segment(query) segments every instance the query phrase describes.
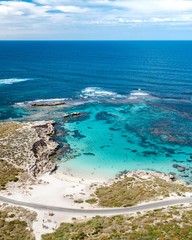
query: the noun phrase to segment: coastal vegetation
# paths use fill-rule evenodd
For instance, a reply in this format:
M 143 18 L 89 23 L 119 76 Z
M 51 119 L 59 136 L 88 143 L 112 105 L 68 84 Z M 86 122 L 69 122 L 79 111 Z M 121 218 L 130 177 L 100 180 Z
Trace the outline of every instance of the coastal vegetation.
M 95 198 L 91 198 L 84 201 L 87 203 L 92 204 L 96 204 L 97 203 L 97 199 Z
M 11 207 L 3 206 L 3 204 L 0 208 L 0 240 L 13 240 L 17 239 L 22 240 L 35 240 L 35 238 L 32 231 L 32 223 L 35 219 L 36 218 L 36 214 L 22 208 Z
M 168 239 L 188 240 L 192 239 L 192 207 L 191 205 L 188 207 L 171 207 L 168 209 L 163 209 L 151 211 L 144 213 L 145 214 L 137 213 L 136 215 L 128 216 L 122 215 L 110 217 L 104 217 L 96 216 L 89 220 L 81 222 L 76 220 L 72 223 L 62 223 L 58 229 L 55 232 L 43 235 L 41 240 L 64 240 L 62 239 L 85 240 L 93 239 L 96 240 L 112 240 L 110 239 L 119 240 L 117 239 L 138 240 L 148 239 L 150 240 L 165 239 L 170 240 Z
M 12 182 L 17 182 L 19 179 L 20 174 L 24 171 L 23 170 L 18 168 L 15 168 L 13 165 L 6 162 L 2 160 L 0 160 L 0 190 L 6 190 L 6 184 L 9 182 L 14 181 Z
M 0 190 L 5 190 L 6 188 L 6 184 L 11 181 L 16 182 L 18 181 L 20 176 L 23 171 L 23 169 L 22 168 L 18 166 L 18 162 L 16 161 L 18 158 L 17 152 L 19 151 L 19 145 L 16 146 L 12 143 L 17 141 L 17 137 L 16 136 L 17 130 L 21 128 L 22 124 L 17 122 L 1 122 L 0 125 Z
M 95 194 L 99 201 L 99 205 L 103 207 L 125 207 L 132 206 L 139 203 L 154 200 L 168 197 L 173 196 L 183 196 L 187 192 L 192 192 L 192 187 L 178 181 L 173 182 L 173 180 L 167 175 L 150 172 L 140 171 L 136 171 L 127 174 L 107 185 L 100 186 L 96 189 Z
M 8 163 L 20 168 L 24 168 L 25 167 L 27 162 L 26 159 L 28 157 L 29 153 L 30 142 L 33 141 L 34 137 L 35 137 L 33 132 L 32 131 L 28 131 L 28 129 L 24 128 L 25 123 L 8 122 L 10 123 L 0 123 L 0 133 L 1 131 L 0 137 L 1 135 L 0 144 L 0 159 L 8 162 Z

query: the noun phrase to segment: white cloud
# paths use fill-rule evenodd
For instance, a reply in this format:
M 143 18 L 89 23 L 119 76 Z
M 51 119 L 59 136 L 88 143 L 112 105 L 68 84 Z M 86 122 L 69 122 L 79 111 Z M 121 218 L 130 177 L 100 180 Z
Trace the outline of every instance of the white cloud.
M 169 13 L 173 12 L 190 11 L 192 10 L 192 1 L 186 0 L 142 0 L 138 1 L 132 0 L 125 1 L 127 0 L 116 0 L 118 1 L 110 2 L 111 5 L 119 7 L 122 7 L 135 12 L 148 13 L 165 12 L 169 12 Z
M 29 15 L 41 16 L 45 14 L 47 10 L 51 9 L 50 8 L 49 6 L 45 6 L 39 7 L 32 3 L 27 2 L 13 1 L 3 1 L 1 2 L 0 3 L 0 8 L 1 18 L 4 14 L 4 16 L 18 15 L 22 15 L 31 16 Z
M 136 0 L 116 0 L 112 1 L 108 0 L 97 0 L 91 1 L 92 0 L 89 1 L 90 3 L 101 4 L 116 7 L 120 7 L 124 9 L 124 10 L 128 10 L 136 12 L 143 12 L 141 13 L 149 12 L 147 13 L 160 12 L 162 11 L 167 12 L 171 12 L 180 11 L 178 12 L 185 11 L 191 11 L 192 9 L 192 1 L 190 0 Z
M 30 2 L 11 0 L 13 1 L 0 1 L 0 37 L 10 34 L 14 35 L 16 33 L 25 34 L 31 32 L 49 34 L 49 32 L 61 31 L 65 30 L 67 25 L 73 27 L 83 27 L 94 25 L 100 25 L 123 26 L 127 25 L 127 27 L 132 26 L 152 24 L 169 25 L 192 25 L 192 1 L 188 0 L 34 0 Z
M 86 8 L 82 8 L 75 6 L 57 6 L 51 9 L 54 10 L 59 10 L 64 12 L 73 13 L 82 13 L 87 11 L 87 9 Z

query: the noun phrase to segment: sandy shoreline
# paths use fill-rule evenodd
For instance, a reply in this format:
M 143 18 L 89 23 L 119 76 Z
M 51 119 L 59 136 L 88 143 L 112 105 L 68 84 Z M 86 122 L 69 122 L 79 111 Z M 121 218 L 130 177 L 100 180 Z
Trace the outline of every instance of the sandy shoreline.
M 78 208 L 83 207 L 90 208 L 90 205 L 85 203 L 81 204 L 82 203 L 76 203 L 73 201 L 80 199 L 84 200 L 88 199 L 93 192 L 95 188 L 90 187 L 91 185 L 98 186 L 104 182 L 97 182 L 80 178 L 74 177 L 68 175 L 56 174 L 51 175 L 45 174 L 38 178 L 38 184 L 27 184 L 24 186 L 22 185 L 18 186 L 16 182 L 16 184 L 8 184 L 8 190 L 1 192 L 5 196 L 9 196 L 9 198 L 21 201 L 38 203 L 40 204 L 53 205 L 60 207 L 67 207 L 71 208 L 76 207 Z

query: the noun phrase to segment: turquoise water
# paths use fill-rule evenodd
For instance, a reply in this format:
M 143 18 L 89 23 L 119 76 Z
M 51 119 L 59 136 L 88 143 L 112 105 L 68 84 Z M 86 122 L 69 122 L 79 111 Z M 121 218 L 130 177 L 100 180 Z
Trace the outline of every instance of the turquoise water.
M 192 99 L 192 41 L 186 41 L 140 41 L 38 41 L 0 41 L 0 121 L 7 121 L 14 120 L 21 121 L 30 121 L 52 119 L 56 121 L 56 134 L 55 139 L 61 143 L 57 158 L 60 171 L 64 171 L 74 175 L 106 178 L 113 177 L 121 171 L 137 169 L 147 169 L 165 172 L 173 172 L 179 177 L 188 182 L 192 182 Z M 65 106 L 49 107 L 32 107 L 32 103 L 44 102 L 65 101 Z M 64 113 L 80 111 L 83 115 L 79 118 L 63 119 Z
M 112 178 L 118 173 L 125 170 L 135 170 L 139 169 L 154 170 L 168 173 L 174 172 L 187 181 L 191 181 L 191 143 L 190 134 L 185 133 L 191 128 L 191 121 L 174 111 L 169 111 L 165 108 L 159 106 L 158 102 L 149 102 L 151 103 L 113 104 L 95 103 L 87 104 L 83 106 L 70 109 L 70 111 L 78 111 L 85 115 L 83 118 L 70 120 L 65 122 L 63 126 L 68 132 L 64 139 L 69 145 L 74 150 L 63 158 L 64 164 L 62 164 L 62 168 L 66 169 L 73 174 L 81 176 L 88 175 L 93 178 L 98 176 Z M 175 164 L 184 165 L 188 170 L 179 173 L 173 166 Z M 181 131 L 177 130 L 179 123 Z

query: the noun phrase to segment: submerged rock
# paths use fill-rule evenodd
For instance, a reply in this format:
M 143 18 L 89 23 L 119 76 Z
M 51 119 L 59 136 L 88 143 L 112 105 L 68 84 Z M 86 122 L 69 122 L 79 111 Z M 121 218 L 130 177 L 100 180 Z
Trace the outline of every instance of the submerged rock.
M 138 151 L 136 150 L 132 150 L 133 153 L 136 153 Z
M 180 172 L 184 172 L 186 169 L 187 168 L 181 166 L 176 169 Z
M 95 118 L 98 122 L 100 120 L 109 121 L 110 124 L 112 122 L 110 121 L 114 119 L 117 118 L 117 116 L 112 114 L 105 111 L 100 111 L 102 112 L 97 113 L 95 117 Z
M 179 172 L 183 172 L 187 170 L 189 170 L 189 168 L 187 167 L 182 166 L 177 164 L 173 164 L 173 167 L 177 169 Z
M 144 151 L 142 152 L 144 156 L 153 155 L 157 155 L 157 152 L 153 151 Z
M 102 149 L 107 147 L 108 148 L 111 146 L 107 145 L 104 145 L 99 147 Z
M 172 155 L 168 153 L 167 152 L 166 157 L 172 157 Z
M 174 168 L 178 168 L 180 166 L 177 164 L 173 164 L 172 167 Z
M 74 130 L 73 132 L 75 133 L 72 135 L 74 138 L 81 139 L 86 137 L 86 136 L 81 134 L 79 131 L 80 130 Z
M 82 153 L 85 155 L 95 156 L 95 154 L 89 152 L 87 153 Z
M 110 127 L 109 130 L 113 131 L 117 131 L 122 130 L 120 128 L 116 128 Z
M 190 176 L 188 174 L 185 174 L 181 175 L 181 177 L 188 178 Z

